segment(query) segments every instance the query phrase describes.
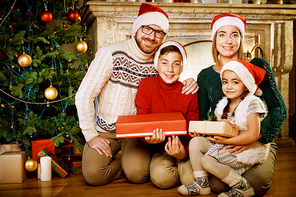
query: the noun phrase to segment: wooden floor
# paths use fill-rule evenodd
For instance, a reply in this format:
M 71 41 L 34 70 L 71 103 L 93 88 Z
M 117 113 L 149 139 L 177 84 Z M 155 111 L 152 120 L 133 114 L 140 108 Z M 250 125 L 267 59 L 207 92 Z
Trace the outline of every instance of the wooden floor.
M 154 196 L 152 197 L 158 196 L 169 197 L 180 196 L 177 191 L 177 186 L 173 188 L 164 190 L 156 188 L 149 182 L 142 184 L 133 184 L 128 182 L 125 178 L 123 179 L 117 180 L 105 186 L 93 187 L 86 184 L 82 175 L 70 175 L 63 179 L 57 176 L 53 172 L 53 180 L 48 182 L 42 182 L 30 174 L 23 184 L 0 184 L 0 197 L 6 197 L 15 196 L 19 197 L 24 196 L 32 197 L 71 196 L 87 196 L 85 197 L 100 196 L 109 197 L 118 196 L 122 197 L 137 196 Z M 265 196 L 268 197 L 296 197 L 296 148 L 294 147 L 293 149 L 287 148 L 284 150 L 280 148 L 277 155 L 277 161 L 275 174 L 273 178 L 273 184 L 271 188 Z M 216 197 L 217 193 L 216 194 L 208 195 L 208 197 Z

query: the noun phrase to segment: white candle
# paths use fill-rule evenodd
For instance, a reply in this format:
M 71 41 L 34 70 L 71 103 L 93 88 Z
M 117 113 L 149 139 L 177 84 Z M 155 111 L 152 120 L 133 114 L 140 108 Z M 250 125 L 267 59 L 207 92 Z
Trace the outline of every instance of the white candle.
M 53 178 L 52 177 L 51 157 L 44 156 L 46 157 L 41 157 L 40 160 L 40 169 L 41 167 L 40 174 L 40 180 L 43 181 L 49 181 Z

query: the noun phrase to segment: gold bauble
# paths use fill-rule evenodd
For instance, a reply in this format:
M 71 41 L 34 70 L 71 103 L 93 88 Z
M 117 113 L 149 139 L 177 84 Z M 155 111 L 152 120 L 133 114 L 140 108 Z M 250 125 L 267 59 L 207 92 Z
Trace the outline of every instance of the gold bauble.
M 27 54 L 23 54 L 19 56 L 18 59 L 18 64 L 22 67 L 27 67 L 31 65 L 32 61 L 31 57 L 29 57 L 31 56 Z
M 51 86 L 47 88 L 44 93 L 45 97 L 49 100 L 54 100 L 58 95 L 58 91 L 53 87 Z
M 78 41 L 75 46 L 76 51 L 79 53 L 84 53 L 87 49 L 88 46 L 87 46 L 86 42 L 82 41 Z
M 34 159 L 29 157 L 25 163 L 25 169 L 30 172 L 32 172 L 36 170 L 38 165 L 36 160 Z
M 81 21 L 81 16 L 79 16 L 77 22 L 80 23 Z

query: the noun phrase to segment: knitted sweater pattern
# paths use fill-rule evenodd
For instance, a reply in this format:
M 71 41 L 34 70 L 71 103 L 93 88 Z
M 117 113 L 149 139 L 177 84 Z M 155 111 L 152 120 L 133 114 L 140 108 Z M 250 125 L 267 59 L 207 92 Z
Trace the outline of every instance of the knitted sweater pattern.
M 177 81 L 171 84 L 167 84 L 159 75 L 155 77 L 149 77 L 142 80 L 139 87 L 136 98 L 135 102 L 137 106 L 137 114 L 145 114 L 162 113 L 177 112 L 181 112 L 186 120 L 186 124 L 187 128 L 191 120 L 198 120 L 198 94 L 191 94 L 187 95 L 181 93 L 183 85 L 181 82 Z M 189 135 L 183 135 L 179 137 L 184 147 L 187 154 L 186 159 L 189 152 L 188 148 L 189 142 L 191 138 Z M 162 143 L 163 145 L 166 143 Z M 144 139 L 141 140 L 145 141 Z
M 162 79 L 159 75 L 155 77 L 144 78 L 139 87 L 136 98 L 135 102 L 137 106 L 137 114 L 160 113 L 178 112 L 182 112 L 182 113 L 185 118 L 187 122 L 187 128 L 191 120 L 198 120 L 198 94 L 191 94 L 187 95 L 181 93 L 183 85 L 181 82 L 177 81 L 172 84 L 168 84 L 162 80 Z
M 261 123 L 261 130 L 262 138 L 259 139 L 260 142 L 265 143 L 269 143 L 274 139 L 287 117 L 287 109 L 285 105 L 284 101 L 276 83 L 275 78 L 270 66 L 267 61 L 261 58 L 255 58 L 249 62 L 267 71 L 263 81 L 259 85 L 260 89 L 263 91 L 263 95 L 259 98 L 264 101 L 267 106 L 268 110 L 268 114 Z M 209 116 L 209 110 L 213 115 L 215 110 L 216 106 L 219 101 L 224 95 L 221 88 L 222 84 L 220 78 L 220 74 L 214 70 L 213 65 L 209 67 L 202 70 L 199 74 L 197 78 L 197 82 L 200 88 L 198 92 L 199 96 L 200 120 L 208 120 Z
M 144 78 L 151 76 L 156 76 L 157 72 L 154 67 L 152 54 L 145 54 L 139 49 L 134 38 L 122 41 L 100 48 L 97 52 L 95 58 L 92 62 L 87 73 L 82 82 L 75 98 L 75 102 L 78 114 L 80 127 L 87 142 L 100 134 L 96 131 L 105 132 L 115 132 L 115 126 L 118 116 L 123 115 L 132 115 L 136 114 L 135 98 L 140 81 Z M 94 108 L 94 100 L 96 97 L 96 105 Z

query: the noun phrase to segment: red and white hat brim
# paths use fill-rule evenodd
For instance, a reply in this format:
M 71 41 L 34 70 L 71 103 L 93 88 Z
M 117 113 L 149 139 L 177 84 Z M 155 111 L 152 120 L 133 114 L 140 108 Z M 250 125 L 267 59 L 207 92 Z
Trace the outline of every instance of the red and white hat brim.
M 159 12 L 147 12 L 137 17 L 134 22 L 132 30 L 133 36 L 135 36 L 137 31 L 143 25 L 156 25 L 160 27 L 165 33 L 167 33 L 169 29 L 169 21 L 167 17 L 163 14 Z
M 168 46 L 171 46 L 172 45 L 177 47 L 181 53 L 182 57 L 182 63 L 183 69 L 181 70 L 185 70 L 185 69 L 187 62 L 187 54 L 185 48 L 179 43 L 175 41 L 167 41 L 163 43 L 157 50 L 154 57 L 154 65 L 157 70 L 158 58 L 159 60 L 160 51 L 164 48 Z
M 213 40 L 216 33 L 220 27 L 228 25 L 232 25 L 238 27 L 242 36 L 242 40 L 244 37 L 245 25 L 243 21 L 240 19 L 236 17 L 228 16 L 226 16 L 219 19 L 213 24 L 212 29 L 212 40 Z
M 247 68 L 242 64 L 236 61 L 230 61 L 223 66 L 220 73 L 220 77 L 222 80 L 222 75 L 224 71 L 229 70 L 235 72 L 243 83 L 244 83 L 245 87 L 249 90 L 250 94 L 249 92 L 250 95 L 254 95 L 256 91 L 257 87 L 255 80 L 253 76 Z

